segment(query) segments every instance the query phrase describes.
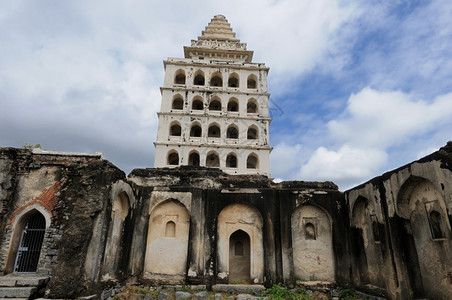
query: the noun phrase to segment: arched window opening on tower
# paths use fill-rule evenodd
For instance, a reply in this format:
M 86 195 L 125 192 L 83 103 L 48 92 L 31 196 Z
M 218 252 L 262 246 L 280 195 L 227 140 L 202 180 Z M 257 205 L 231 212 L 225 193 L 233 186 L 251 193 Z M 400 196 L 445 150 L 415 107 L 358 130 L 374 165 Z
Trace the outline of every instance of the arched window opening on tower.
M 200 86 L 204 86 L 205 85 L 205 81 L 203 72 L 199 71 L 195 76 L 194 81 L 194 85 Z
M 179 96 L 175 97 L 172 103 L 172 109 L 178 110 L 182 110 L 183 108 L 184 103 L 183 99 Z
M 178 70 L 176 73 L 175 80 L 175 84 L 185 84 L 186 79 L 185 72 L 182 70 Z
M 208 137 L 210 137 L 219 138 L 220 136 L 220 130 L 219 126 L 215 125 L 217 124 L 213 124 L 209 126 L 208 131 Z
M 252 113 L 256 113 L 258 112 L 257 107 L 256 101 L 254 99 L 250 99 L 247 104 L 247 113 L 251 114 Z
M 438 211 L 434 210 L 432 210 L 429 215 L 429 220 L 432 236 L 433 239 L 439 239 L 444 238 L 444 234 L 441 227 L 441 215 Z
M 210 86 L 215 87 L 222 87 L 223 85 L 222 79 L 220 74 L 216 73 L 218 74 L 216 74 L 212 77 L 210 82 Z
M 171 125 L 170 132 L 170 136 L 181 136 L 181 127 L 178 123 L 174 123 Z
M 188 165 L 191 166 L 199 166 L 200 164 L 200 159 L 199 152 L 198 154 L 195 150 L 194 152 L 190 153 L 188 161 Z
M 247 169 L 257 169 L 258 167 L 258 159 L 256 155 L 252 154 L 250 154 L 247 159 Z
M 206 158 L 206 166 L 209 167 L 218 167 L 220 166 L 219 157 L 217 153 L 213 152 L 212 152 L 208 154 Z
M 192 103 L 192 110 L 203 110 L 204 107 L 203 102 L 201 99 L 197 98 L 198 99 L 194 99 Z
M 230 112 L 238 112 L 239 108 L 238 100 L 235 98 L 231 98 L 228 103 L 227 110 Z
M 232 73 L 229 78 L 228 83 L 228 87 L 237 88 L 239 87 L 239 82 L 238 75 L 236 73 Z
M 231 153 L 227 155 L 226 162 L 226 167 L 229 168 L 237 168 L 237 157 L 232 153 Z
M 199 125 L 195 124 L 194 126 L 193 124 L 190 130 L 190 137 L 201 137 L 202 131 L 201 127 Z
M 257 79 L 255 75 L 250 75 L 249 77 L 248 75 L 247 82 L 247 88 L 250 89 L 256 89 L 257 87 L 257 83 L 256 85 Z
M 238 139 L 239 135 L 238 133 L 238 129 L 233 125 L 230 125 L 227 130 L 227 138 L 232 139 Z
M 254 126 L 250 126 L 247 131 L 247 139 L 252 140 L 258 139 L 257 138 L 257 128 Z
M 177 152 L 175 151 L 168 153 L 168 162 L 167 160 L 168 165 L 179 165 L 179 156 Z
M 209 110 L 216 111 L 220 111 L 221 109 L 221 102 L 218 100 L 212 100 L 209 105 Z
M 175 222 L 171 221 L 168 221 L 166 224 L 165 233 L 165 237 L 175 237 L 176 233 L 176 226 Z

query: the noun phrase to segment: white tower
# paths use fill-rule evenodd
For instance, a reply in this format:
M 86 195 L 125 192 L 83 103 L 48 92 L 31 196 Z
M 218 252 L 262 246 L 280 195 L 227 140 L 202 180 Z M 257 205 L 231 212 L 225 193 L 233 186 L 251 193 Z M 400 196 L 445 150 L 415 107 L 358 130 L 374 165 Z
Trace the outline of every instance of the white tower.
M 175 167 L 181 165 L 190 165 L 212 167 L 218 167 L 230 174 L 261 174 L 270 176 L 269 154 L 272 149 L 269 145 L 269 125 L 271 120 L 268 116 L 267 76 L 269 69 L 262 63 L 251 63 L 253 52 L 246 50 L 246 43 L 240 43 L 225 17 L 217 14 L 211 21 L 198 39 L 191 41 L 191 46 L 184 48 L 185 59 L 169 58 L 164 62 L 165 72 L 164 86 L 161 88 L 162 100 L 157 138 L 155 143 L 156 151 L 154 167 Z

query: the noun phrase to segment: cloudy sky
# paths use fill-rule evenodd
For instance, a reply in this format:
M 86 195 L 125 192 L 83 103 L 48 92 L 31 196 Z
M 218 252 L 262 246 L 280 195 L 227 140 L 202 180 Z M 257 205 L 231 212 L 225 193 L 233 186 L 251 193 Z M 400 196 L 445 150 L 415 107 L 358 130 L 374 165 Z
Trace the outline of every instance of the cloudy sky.
M 106 158 L 128 173 L 134 168 L 152 167 L 160 101 L 159 87 L 163 84 L 163 60 L 169 57 L 183 57 L 183 48 L 199 35 L 213 16 L 219 14 L 225 15 L 240 39 L 254 52 L 254 61 L 264 63 L 270 67 L 269 80 L 271 124 L 270 141 L 274 148 L 271 157 L 272 177 L 288 180 L 332 180 L 344 190 L 435 151 L 452 138 L 452 1 L 401 0 L 375 1 L 294 0 L 164 1 L 34 1 L 6 0 L 0 2 L 0 146 L 22 147 L 24 143 L 39 144 L 47 150 L 87 152 L 103 152 Z

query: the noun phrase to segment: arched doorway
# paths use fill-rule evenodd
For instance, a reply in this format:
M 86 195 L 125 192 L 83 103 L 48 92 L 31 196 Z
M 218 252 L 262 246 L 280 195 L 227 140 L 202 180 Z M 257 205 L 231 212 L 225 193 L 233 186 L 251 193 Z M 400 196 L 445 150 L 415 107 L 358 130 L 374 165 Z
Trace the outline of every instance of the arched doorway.
M 250 239 L 249 235 L 245 232 L 241 230 L 238 230 L 231 234 L 229 241 L 229 283 L 250 283 Z
M 16 273 L 32 273 L 36 272 L 38 264 L 44 237 L 46 225 L 46 221 L 43 215 L 37 211 L 35 211 L 27 218 L 25 225 L 21 231 L 20 239 L 15 260 L 13 272 Z
M 264 258 L 263 235 L 262 229 L 263 227 L 263 221 L 260 212 L 253 206 L 243 203 L 234 203 L 223 208 L 218 216 L 217 225 L 217 283 L 237 283 L 243 280 L 235 276 L 247 272 L 248 276 L 244 280 L 254 284 L 261 283 L 264 281 Z M 238 266 L 235 260 L 244 261 L 249 256 L 248 262 L 249 270 L 244 272 L 234 268 Z M 245 257 L 240 258 L 241 255 Z

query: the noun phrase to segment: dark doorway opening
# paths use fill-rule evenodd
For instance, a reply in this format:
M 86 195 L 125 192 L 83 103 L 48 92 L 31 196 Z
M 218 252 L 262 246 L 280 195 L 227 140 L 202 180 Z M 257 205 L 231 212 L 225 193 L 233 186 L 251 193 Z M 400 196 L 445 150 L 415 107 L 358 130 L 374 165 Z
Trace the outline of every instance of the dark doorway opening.
M 229 283 L 250 283 L 250 266 L 251 262 L 250 255 L 250 239 L 249 235 L 245 232 L 241 230 L 237 230 L 230 236 L 229 243 Z
M 36 212 L 30 216 L 21 234 L 19 245 L 15 261 L 14 268 L 13 272 L 18 273 L 32 273 L 36 272 L 39 261 L 40 254 L 44 237 L 46 224 L 44 216 L 38 212 Z

